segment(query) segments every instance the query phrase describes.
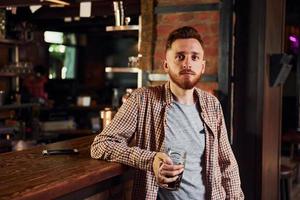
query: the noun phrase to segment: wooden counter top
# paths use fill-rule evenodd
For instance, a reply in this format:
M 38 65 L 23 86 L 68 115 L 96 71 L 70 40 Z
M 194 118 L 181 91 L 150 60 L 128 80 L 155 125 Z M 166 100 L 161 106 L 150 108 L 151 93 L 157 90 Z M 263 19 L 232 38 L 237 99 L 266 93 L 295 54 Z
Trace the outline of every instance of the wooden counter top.
M 95 135 L 84 137 L 37 147 L 23 151 L 0 154 L 0 199 L 52 199 L 57 198 L 111 178 L 122 174 L 126 171 L 126 167 L 120 164 L 107 162 L 93 159 L 90 156 L 90 145 L 92 142 Z M 78 155 L 59 155 L 43 156 L 41 152 L 44 149 L 57 148 L 67 148 L 65 147 L 76 148 L 80 151 Z

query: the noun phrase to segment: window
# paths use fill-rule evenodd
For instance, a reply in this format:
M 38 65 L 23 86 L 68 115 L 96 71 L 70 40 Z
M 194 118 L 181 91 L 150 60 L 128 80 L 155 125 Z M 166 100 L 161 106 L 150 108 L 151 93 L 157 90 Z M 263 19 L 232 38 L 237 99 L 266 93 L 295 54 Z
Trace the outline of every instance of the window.
M 48 43 L 50 43 L 49 46 L 48 50 L 49 54 L 49 79 L 74 79 L 76 75 L 75 70 L 76 72 L 76 65 L 77 59 L 76 61 L 77 56 L 76 39 L 75 34 L 71 33 L 66 34 L 62 32 L 46 31 L 45 30 L 44 37 L 44 41 Z

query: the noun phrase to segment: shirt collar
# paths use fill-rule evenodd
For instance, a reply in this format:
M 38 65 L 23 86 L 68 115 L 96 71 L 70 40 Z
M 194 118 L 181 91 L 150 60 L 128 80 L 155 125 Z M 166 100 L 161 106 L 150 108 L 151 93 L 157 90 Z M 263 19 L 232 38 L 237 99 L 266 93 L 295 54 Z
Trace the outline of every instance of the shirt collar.
M 194 90 L 194 94 L 196 95 L 198 100 L 197 102 L 199 105 L 200 110 L 200 114 L 202 118 L 202 119 L 207 126 L 212 130 L 213 130 L 213 123 L 211 122 L 207 112 L 205 112 L 209 109 L 206 107 L 205 107 L 207 104 L 207 102 L 205 102 L 205 98 L 201 97 L 203 96 L 203 92 L 199 88 L 195 88 Z M 166 84 L 165 82 L 165 99 L 167 106 L 171 104 L 174 100 L 174 98 L 171 91 L 170 86 L 170 82 L 169 80 Z M 213 135 L 215 134 L 213 133 L 212 133 Z
M 205 124 L 211 129 L 213 128 L 213 122 L 210 121 L 210 117 L 207 115 L 209 115 L 207 111 L 208 110 L 207 106 L 207 102 L 205 102 L 205 98 L 201 97 L 203 96 L 203 91 L 200 90 L 202 89 L 196 88 L 194 90 L 194 95 L 198 96 L 197 97 L 197 102 L 195 103 L 198 103 L 200 109 L 199 111 L 202 119 Z M 174 98 L 171 91 L 170 86 L 170 82 L 169 80 L 166 84 L 165 82 L 165 101 L 168 107 L 174 100 Z M 215 134 L 213 133 L 212 133 L 213 135 Z
M 167 105 L 170 105 L 174 100 L 174 98 L 171 91 L 170 86 L 170 82 L 169 80 L 166 84 L 165 82 L 165 100 Z M 198 102 L 200 106 L 200 110 L 202 111 L 203 109 L 204 101 L 202 97 L 201 99 L 201 90 L 196 88 L 194 89 L 194 93 L 197 97 Z
M 167 105 L 170 105 L 174 100 L 174 98 L 171 91 L 170 86 L 170 82 L 169 80 L 166 84 L 165 82 L 165 100 Z

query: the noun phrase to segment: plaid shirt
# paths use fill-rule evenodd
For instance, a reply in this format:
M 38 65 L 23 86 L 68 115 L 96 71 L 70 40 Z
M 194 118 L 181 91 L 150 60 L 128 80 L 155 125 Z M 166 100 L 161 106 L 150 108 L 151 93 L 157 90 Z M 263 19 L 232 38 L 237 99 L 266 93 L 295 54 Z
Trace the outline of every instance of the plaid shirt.
M 169 87 L 169 83 L 164 85 L 153 87 L 136 89 L 121 107 L 110 124 L 99 134 L 95 138 L 91 148 L 91 156 L 96 159 L 103 159 L 109 161 L 122 163 L 136 168 L 135 172 L 132 199 L 137 200 L 156 200 L 158 189 L 152 167 L 153 160 L 156 152 L 164 151 L 164 132 L 166 125 L 166 114 L 173 100 L 174 100 Z M 205 132 L 205 182 L 207 199 L 219 200 L 224 199 L 245 199 L 241 189 L 238 166 L 229 143 L 221 106 L 218 100 L 213 96 L 199 89 L 195 89 L 201 109 L 200 114 L 204 124 Z M 128 143 L 135 137 L 135 146 L 129 148 Z

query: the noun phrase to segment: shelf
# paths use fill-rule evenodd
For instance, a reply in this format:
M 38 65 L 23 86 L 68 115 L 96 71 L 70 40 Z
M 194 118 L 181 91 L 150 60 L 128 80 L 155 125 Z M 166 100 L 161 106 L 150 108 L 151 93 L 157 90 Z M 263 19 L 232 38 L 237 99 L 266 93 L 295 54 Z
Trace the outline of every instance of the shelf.
M 149 73 L 148 76 L 148 80 L 151 81 L 168 81 L 169 79 L 168 75 L 164 73 Z M 211 74 L 202 74 L 201 77 L 200 81 L 203 82 L 217 82 L 218 80 L 218 79 L 217 75 Z
M 139 25 L 126 25 L 122 26 L 107 26 L 106 29 L 107 32 L 112 31 L 126 31 L 137 30 L 138 32 L 139 28 Z
M 18 41 L 20 40 L 8 39 L 0 39 L 0 44 L 3 44 L 16 45 L 22 44 L 24 42 Z
M 17 74 L 12 72 L 0 72 L 0 77 L 13 77 L 17 76 Z
M 34 103 L 26 103 L 22 104 L 12 104 L 4 105 L 0 106 L 0 110 L 15 109 L 29 108 L 32 107 L 36 106 L 40 106 L 40 104 Z
M 106 67 L 105 70 L 106 73 L 137 73 L 138 76 L 137 81 L 137 86 L 138 88 L 142 87 L 142 83 L 143 83 L 142 79 L 143 77 L 143 73 L 142 69 L 134 67 Z
M 140 73 L 143 71 L 139 68 L 133 67 L 132 68 L 128 67 L 105 67 L 105 72 L 119 72 L 123 73 L 121 72 L 126 73 Z
M 167 74 L 157 73 L 150 73 L 152 74 L 148 74 L 148 80 L 151 81 L 166 81 L 168 80 L 168 76 Z
M 77 110 L 81 111 L 79 110 L 88 111 L 95 111 L 99 112 L 99 111 L 104 109 L 105 107 L 109 107 L 109 105 L 98 105 L 96 106 L 71 106 L 67 109 L 76 110 Z
M 58 134 L 61 135 L 79 135 L 77 136 L 90 135 L 95 134 L 95 131 L 88 129 L 71 129 L 69 130 L 60 130 L 46 131 L 42 131 L 44 135 Z
M 3 134 L 13 133 L 16 129 L 15 127 L 0 127 L 0 135 Z

